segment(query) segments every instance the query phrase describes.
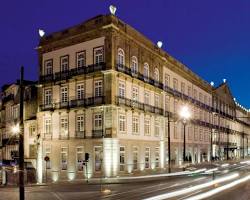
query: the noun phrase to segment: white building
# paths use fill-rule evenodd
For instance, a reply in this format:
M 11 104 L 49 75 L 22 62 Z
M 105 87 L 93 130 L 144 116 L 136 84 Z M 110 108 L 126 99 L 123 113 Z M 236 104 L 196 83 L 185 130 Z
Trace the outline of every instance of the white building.
M 240 115 L 249 116 L 247 112 L 237 106 L 233 100 L 228 87 L 226 83 L 217 88 L 204 81 L 189 69 L 150 41 L 140 33 L 113 15 L 102 15 L 91 19 L 77 26 L 41 38 L 39 47 L 40 77 L 39 100 L 38 98 L 39 110 L 37 115 L 38 125 L 38 133 L 41 137 L 38 155 L 38 170 L 39 178 L 45 177 L 45 170 L 52 181 L 99 176 L 109 177 L 129 173 L 139 173 L 151 170 L 162 170 L 168 166 L 168 133 L 171 139 L 171 159 L 172 167 L 182 164 L 183 160 L 183 136 L 184 130 L 183 121 L 179 116 L 179 112 L 182 106 L 188 106 L 191 113 L 191 118 L 186 125 L 186 158 L 189 162 L 196 163 L 207 161 L 211 159 L 211 154 L 215 157 L 225 158 L 226 149 L 230 149 L 230 158 L 240 157 L 243 153 L 243 141 L 242 132 L 246 139 L 249 133 L 249 121 L 241 122 L 236 116 Z M 90 159 L 86 168 L 83 164 L 85 152 L 90 154 Z M 168 116 L 170 120 L 170 133 L 168 131 Z M 47 162 L 43 161 L 45 156 L 51 159 Z M 244 139 L 246 148 L 248 140 Z M 211 142 L 211 133 L 214 133 Z

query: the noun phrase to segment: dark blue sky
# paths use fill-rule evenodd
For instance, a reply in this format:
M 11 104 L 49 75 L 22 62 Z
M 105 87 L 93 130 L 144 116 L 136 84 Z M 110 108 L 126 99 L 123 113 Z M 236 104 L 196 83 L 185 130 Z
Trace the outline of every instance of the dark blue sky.
M 166 51 L 186 65 L 203 78 L 209 82 L 214 81 L 217 85 L 222 82 L 223 77 L 227 79 L 233 94 L 241 104 L 250 107 L 250 81 L 249 76 L 250 68 L 250 1 L 246 0 L 212 0 L 208 1 L 194 0 L 139 0 L 135 1 L 127 0 L 46 0 L 39 1 L 33 0 L 10 0 L 1 2 L 0 11 L 0 22 L 1 26 L 0 37 L 0 85 L 13 81 L 19 76 L 19 66 L 24 64 L 26 71 L 26 78 L 32 79 L 36 79 L 38 70 L 37 59 L 37 55 L 34 49 L 37 45 L 38 41 L 38 28 L 43 28 L 48 34 L 79 23 L 99 14 L 104 14 L 108 13 L 108 7 L 111 3 L 117 6 L 117 16 L 141 32 L 153 41 L 162 40 L 164 43 L 163 47 Z

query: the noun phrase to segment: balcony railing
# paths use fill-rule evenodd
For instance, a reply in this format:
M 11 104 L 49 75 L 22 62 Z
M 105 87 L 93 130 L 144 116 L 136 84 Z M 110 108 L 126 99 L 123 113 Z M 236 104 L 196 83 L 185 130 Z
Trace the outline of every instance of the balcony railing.
M 69 138 L 69 134 L 59 134 L 59 139 L 62 140 L 68 140 Z
M 83 138 L 81 139 L 85 138 L 85 131 L 76 131 L 75 136 L 77 138 Z
M 52 103 L 50 104 L 46 104 L 40 105 L 40 107 L 41 111 L 52 110 L 54 107 Z
M 70 69 L 71 70 L 66 70 L 62 72 L 57 72 L 54 74 L 44 75 L 40 76 L 40 81 L 41 83 L 45 83 L 55 81 L 66 80 L 74 76 L 85 74 L 86 74 L 99 71 L 104 70 L 106 69 L 106 65 L 105 62 L 100 62 L 102 63 L 94 64 L 82 67 Z
M 95 138 L 101 138 L 105 135 L 103 135 L 103 130 L 102 129 L 100 130 L 92 130 L 92 137 Z
M 49 133 L 44 133 L 44 139 L 47 140 L 51 140 L 52 138 L 52 133 L 51 132 Z
M 178 98 L 185 99 L 183 100 L 189 101 L 194 104 L 200 107 L 209 111 L 214 111 L 214 112 L 222 114 L 222 115 L 231 119 L 233 119 L 233 116 L 229 114 L 222 112 L 217 109 L 216 110 L 212 107 L 201 102 L 200 101 L 188 96 L 183 93 L 179 91 L 169 87 L 170 86 L 163 85 L 163 83 L 156 81 L 153 79 L 149 77 L 145 77 L 144 75 L 139 72 L 136 73 L 136 77 L 135 75 L 131 70 L 130 68 L 124 65 L 118 64 L 116 66 L 117 71 L 119 71 L 136 78 L 140 80 L 150 84 L 161 89 L 162 89 L 167 92 Z

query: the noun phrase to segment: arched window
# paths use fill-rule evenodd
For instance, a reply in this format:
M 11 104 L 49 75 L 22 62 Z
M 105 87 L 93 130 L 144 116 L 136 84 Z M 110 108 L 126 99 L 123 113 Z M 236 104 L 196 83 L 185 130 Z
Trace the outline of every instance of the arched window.
M 149 67 L 148 63 L 144 63 L 144 69 L 143 76 L 144 74 L 144 79 L 148 79 L 149 77 Z
M 117 64 L 122 67 L 125 65 L 125 54 L 123 50 L 124 49 L 119 48 L 118 51 Z
M 131 64 L 131 71 L 133 74 L 137 74 L 138 72 L 138 64 L 137 57 L 133 56 L 132 55 Z
M 154 80 L 157 82 L 159 82 L 159 70 L 156 68 L 155 67 L 154 74 Z

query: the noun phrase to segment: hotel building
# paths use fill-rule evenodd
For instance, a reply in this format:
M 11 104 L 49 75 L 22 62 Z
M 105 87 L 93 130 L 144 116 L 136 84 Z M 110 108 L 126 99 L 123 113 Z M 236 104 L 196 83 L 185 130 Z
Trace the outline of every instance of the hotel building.
M 214 159 L 239 158 L 248 155 L 248 137 L 250 133 L 249 113 L 235 102 L 226 81 L 217 87 L 212 86 L 133 28 L 113 15 L 100 15 L 76 26 L 42 37 L 38 48 L 39 60 L 39 83 L 43 86 L 38 89 L 37 133 L 41 136 L 37 154 L 38 177 L 40 182 L 47 172 L 48 178 L 54 181 L 65 179 L 71 180 L 80 178 L 104 176 L 109 177 L 131 173 L 135 174 L 159 170 L 163 170 L 168 167 L 168 139 L 170 135 L 171 163 L 172 167 L 181 165 L 183 161 L 183 151 L 184 129 L 183 120 L 179 116 L 179 112 L 183 105 L 188 106 L 192 117 L 185 124 L 186 151 L 185 158 L 188 162 L 197 163 L 208 161 L 212 158 Z M 83 165 L 85 153 L 89 153 L 90 157 L 87 166 Z M 49 161 L 44 161 L 45 156 L 49 156 Z

